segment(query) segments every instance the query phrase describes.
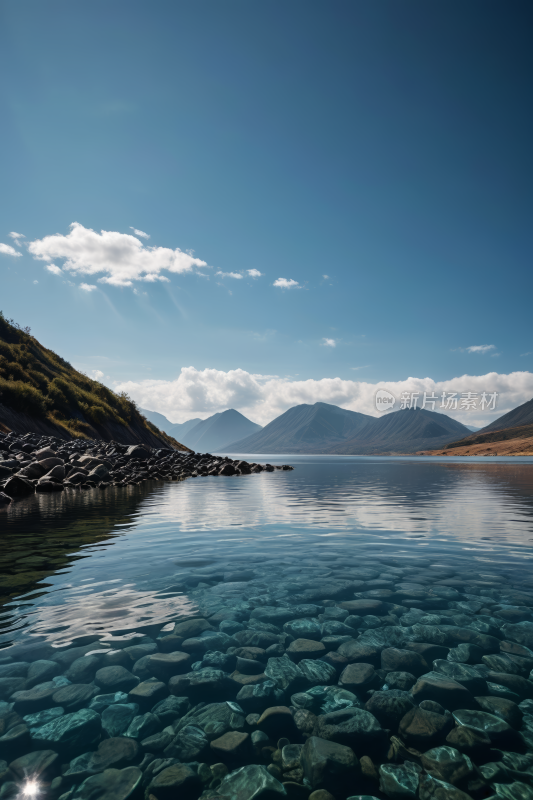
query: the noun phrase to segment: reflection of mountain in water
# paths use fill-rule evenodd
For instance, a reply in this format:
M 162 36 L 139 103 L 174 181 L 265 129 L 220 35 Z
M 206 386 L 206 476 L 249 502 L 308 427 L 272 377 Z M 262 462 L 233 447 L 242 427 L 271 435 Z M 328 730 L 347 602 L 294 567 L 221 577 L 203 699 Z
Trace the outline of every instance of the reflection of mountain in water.
M 295 472 L 252 476 L 245 480 L 216 481 L 209 478 L 209 503 L 205 503 L 204 483 L 185 482 L 175 492 L 172 486 L 165 490 L 165 503 L 158 508 L 159 515 L 179 529 L 182 542 L 192 544 L 198 531 L 233 529 L 262 526 L 285 525 L 302 528 L 404 532 L 408 534 L 434 534 L 454 538 L 478 540 L 489 535 L 525 542 L 529 540 L 533 509 L 531 487 L 532 465 L 472 463 L 462 464 L 365 458 L 353 459 L 319 458 L 293 457 Z

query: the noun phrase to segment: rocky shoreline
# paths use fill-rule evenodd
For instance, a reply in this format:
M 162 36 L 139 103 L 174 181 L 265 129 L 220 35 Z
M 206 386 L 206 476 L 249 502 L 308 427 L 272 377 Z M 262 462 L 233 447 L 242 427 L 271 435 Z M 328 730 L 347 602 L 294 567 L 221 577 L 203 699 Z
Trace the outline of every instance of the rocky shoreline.
M 28 433 L 21 436 L 14 433 L 0 434 L 0 507 L 8 505 L 13 498 L 24 497 L 37 492 L 45 493 L 94 488 L 106 489 L 109 485 L 118 486 L 135 485 L 147 480 L 179 481 L 191 477 L 224 476 L 235 476 L 294 469 L 289 465 L 280 466 L 264 465 L 210 455 L 166 449 L 154 449 L 141 444 L 128 446 L 117 443 L 94 440 L 64 440 L 53 437 Z
M 326 800 L 389 798 L 393 800 L 530 800 L 533 796 L 533 595 L 529 582 L 519 584 L 493 570 L 478 574 L 422 560 L 327 557 L 261 561 L 257 564 L 195 562 L 179 574 L 180 587 L 195 609 L 159 631 L 93 636 L 58 648 L 44 641 L 24 641 L 0 652 L 0 794 L 0 798 L 21 797 L 27 780 L 36 780 L 43 800 L 165 800 L 170 797 L 197 800 Z

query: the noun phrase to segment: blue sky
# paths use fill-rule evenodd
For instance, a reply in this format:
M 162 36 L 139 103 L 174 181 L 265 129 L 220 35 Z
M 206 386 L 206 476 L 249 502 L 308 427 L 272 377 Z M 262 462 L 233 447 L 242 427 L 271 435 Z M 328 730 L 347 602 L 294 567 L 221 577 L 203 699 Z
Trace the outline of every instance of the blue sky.
M 401 1 L 185 2 L 45 2 L 3 0 L 0 6 L 0 65 L 1 75 L 0 308 L 81 369 L 98 376 L 177 420 L 212 413 L 231 403 L 265 421 L 290 402 L 324 399 L 362 410 L 358 384 L 399 383 L 411 377 L 446 383 L 462 375 L 520 375 L 506 381 L 507 404 L 533 396 L 533 354 L 531 240 L 533 123 L 530 99 L 533 59 L 529 38 L 533 13 L 530 3 Z M 275 402 L 255 401 L 257 376 L 277 376 L 286 388 Z M 334 379 L 355 385 L 352 399 L 320 390 Z M 499 377 L 486 380 L 487 390 L 502 385 Z M 195 370 L 176 385 L 183 367 Z

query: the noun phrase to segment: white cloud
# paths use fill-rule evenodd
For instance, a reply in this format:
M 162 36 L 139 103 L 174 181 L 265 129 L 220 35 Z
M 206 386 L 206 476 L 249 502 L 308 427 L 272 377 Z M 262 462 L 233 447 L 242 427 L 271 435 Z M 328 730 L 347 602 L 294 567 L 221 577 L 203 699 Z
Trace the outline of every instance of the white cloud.
M 22 234 L 14 232 L 10 232 L 9 235 L 14 241 L 16 245 L 16 246 L 20 247 L 20 242 L 19 240 L 24 238 L 26 237 Z
M 255 269 L 249 269 L 247 270 L 247 274 L 251 277 L 256 278 L 260 277 L 264 274 L 258 270 L 254 268 Z
M 18 252 L 11 246 L 0 242 L 0 253 L 3 254 L 18 257 L 20 257 L 22 254 Z
M 533 351 L 528 351 L 530 352 L 526 352 L 522 354 L 521 353 L 521 357 L 525 357 L 533 354 Z
M 97 289 L 97 286 L 93 284 L 81 283 L 79 288 L 84 291 L 89 293 Z
M 330 276 L 325 274 L 322 276 L 324 280 L 328 280 Z
M 92 370 L 91 375 L 92 376 L 94 380 L 100 381 L 104 376 L 104 372 L 100 371 L 102 370 L 94 369 L 96 370 Z
M 62 275 L 63 271 L 57 266 L 53 264 L 48 264 L 45 266 L 46 270 L 55 275 Z
M 242 279 L 243 278 L 243 274 L 233 272 L 229 272 L 217 271 L 215 274 L 224 278 Z
M 70 225 L 69 235 L 55 234 L 31 242 L 28 248 L 37 260 L 50 261 L 57 258 L 64 259 L 63 269 L 72 272 L 89 275 L 102 275 L 98 281 L 117 286 L 131 286 L 134 281 L 150 281 L 166 279 L 160 273 L 165 270 L 171 273 L 180 273 L 191 272 L 194 267 L 204 267 L 209 266 L 205 262 L 177 248 L 153 247 L 146 246 L 133 235 L 110 231 L 95 232 L 76 222 Z
M 322 346 L 332 347 L 332 348 L 336 347 L 336 341 L 335 339 L 327 338 L 323 338 L 322 342 Z
M 492 345 L 484 345 L 470 346 L 465 348 L 466 352 L 473 353 L 486 353 L 491 350 L 495 349 L 495 345 L 491 344 Z
M 464 375 L 444 381 L 435 381 L 430 378 L 408 378 L 402 381 L 373 383 L 332 378 L 301 380 L 255 375 L 240 369 L 225 372 L 214 369 L 197 370 L 193 367 L 182 368 L 179 378 L 172 381 L 152 380 L 123 382 L 118 384 L 117 391 L 126 391 L 142 406 L 158 411 L 174 421 L 184 421 L 195 416 L 206 417 L 229 408 L 237 409 L 254 421 L 264 425 L 294 405 L 322 401 L 371 415 L 377 415 L 374 403 L 375 393 L 379 387 L 390 391 L 399 399 L 402 392 L 419 392 L 422 399 L 424 391 L 440 396 L 444 392 L 469 392 L 498 392 L 499 396 L 496 412 L 475 413 L 448 410 L 446 413 L 468 424 L 483 426 L 533 397 L 533 373 L 524 371 L 505 374 L 491 372 L 481 376 Z
M 38 284 L 39 282 L 38 280 L 34 280 L 33 283 L 34 284 Z
M 301 288 L 299 283 L 293 279 L 279 278 L 274 281 L 273 286 L 286 289 L 295 288 Z
M 139 236 L 143 238 L 148 239 L 150 238 L 150 235 L 146 233 L 131 226 L 130 227 L 130 228 L 134 233 L 137 236 Z

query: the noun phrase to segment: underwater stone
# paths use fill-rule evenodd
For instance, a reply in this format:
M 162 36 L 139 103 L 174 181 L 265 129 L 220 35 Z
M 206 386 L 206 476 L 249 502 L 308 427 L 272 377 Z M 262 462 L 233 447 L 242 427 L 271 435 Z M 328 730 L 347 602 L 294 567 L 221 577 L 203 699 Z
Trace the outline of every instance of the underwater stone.
M 282 783 L 275 779 L 264 766 L 252 764 L 241 768 L 224 777 L 217 790 L 218 794 L 231 800 L 274 800 L 278 797 L 283 798 L 287 796 L 286 790 Z
M 107 769 L 101 773 L 87 778 L 74 793 L 72 800 L 127 800 L 135 791 L 140 784 L 142 777 L 142 772 L 138 767 L 132 766 L 121 770 L 117 769 Z
M 139 706 L 134 703 L 122 703 L 118 704 L 112 704 L 105 708 L 102 713 L 102 726 L 109 737 L 116 737 L 124 734 L 134 717 L 138 714 Z
M 380 789 L 392 800 L 406 800 L 417 797 L 417 793 L 421 769 L 416 763 L 406 761 L 404 765 L 385 764 L 379 767 L 380 783 Z

